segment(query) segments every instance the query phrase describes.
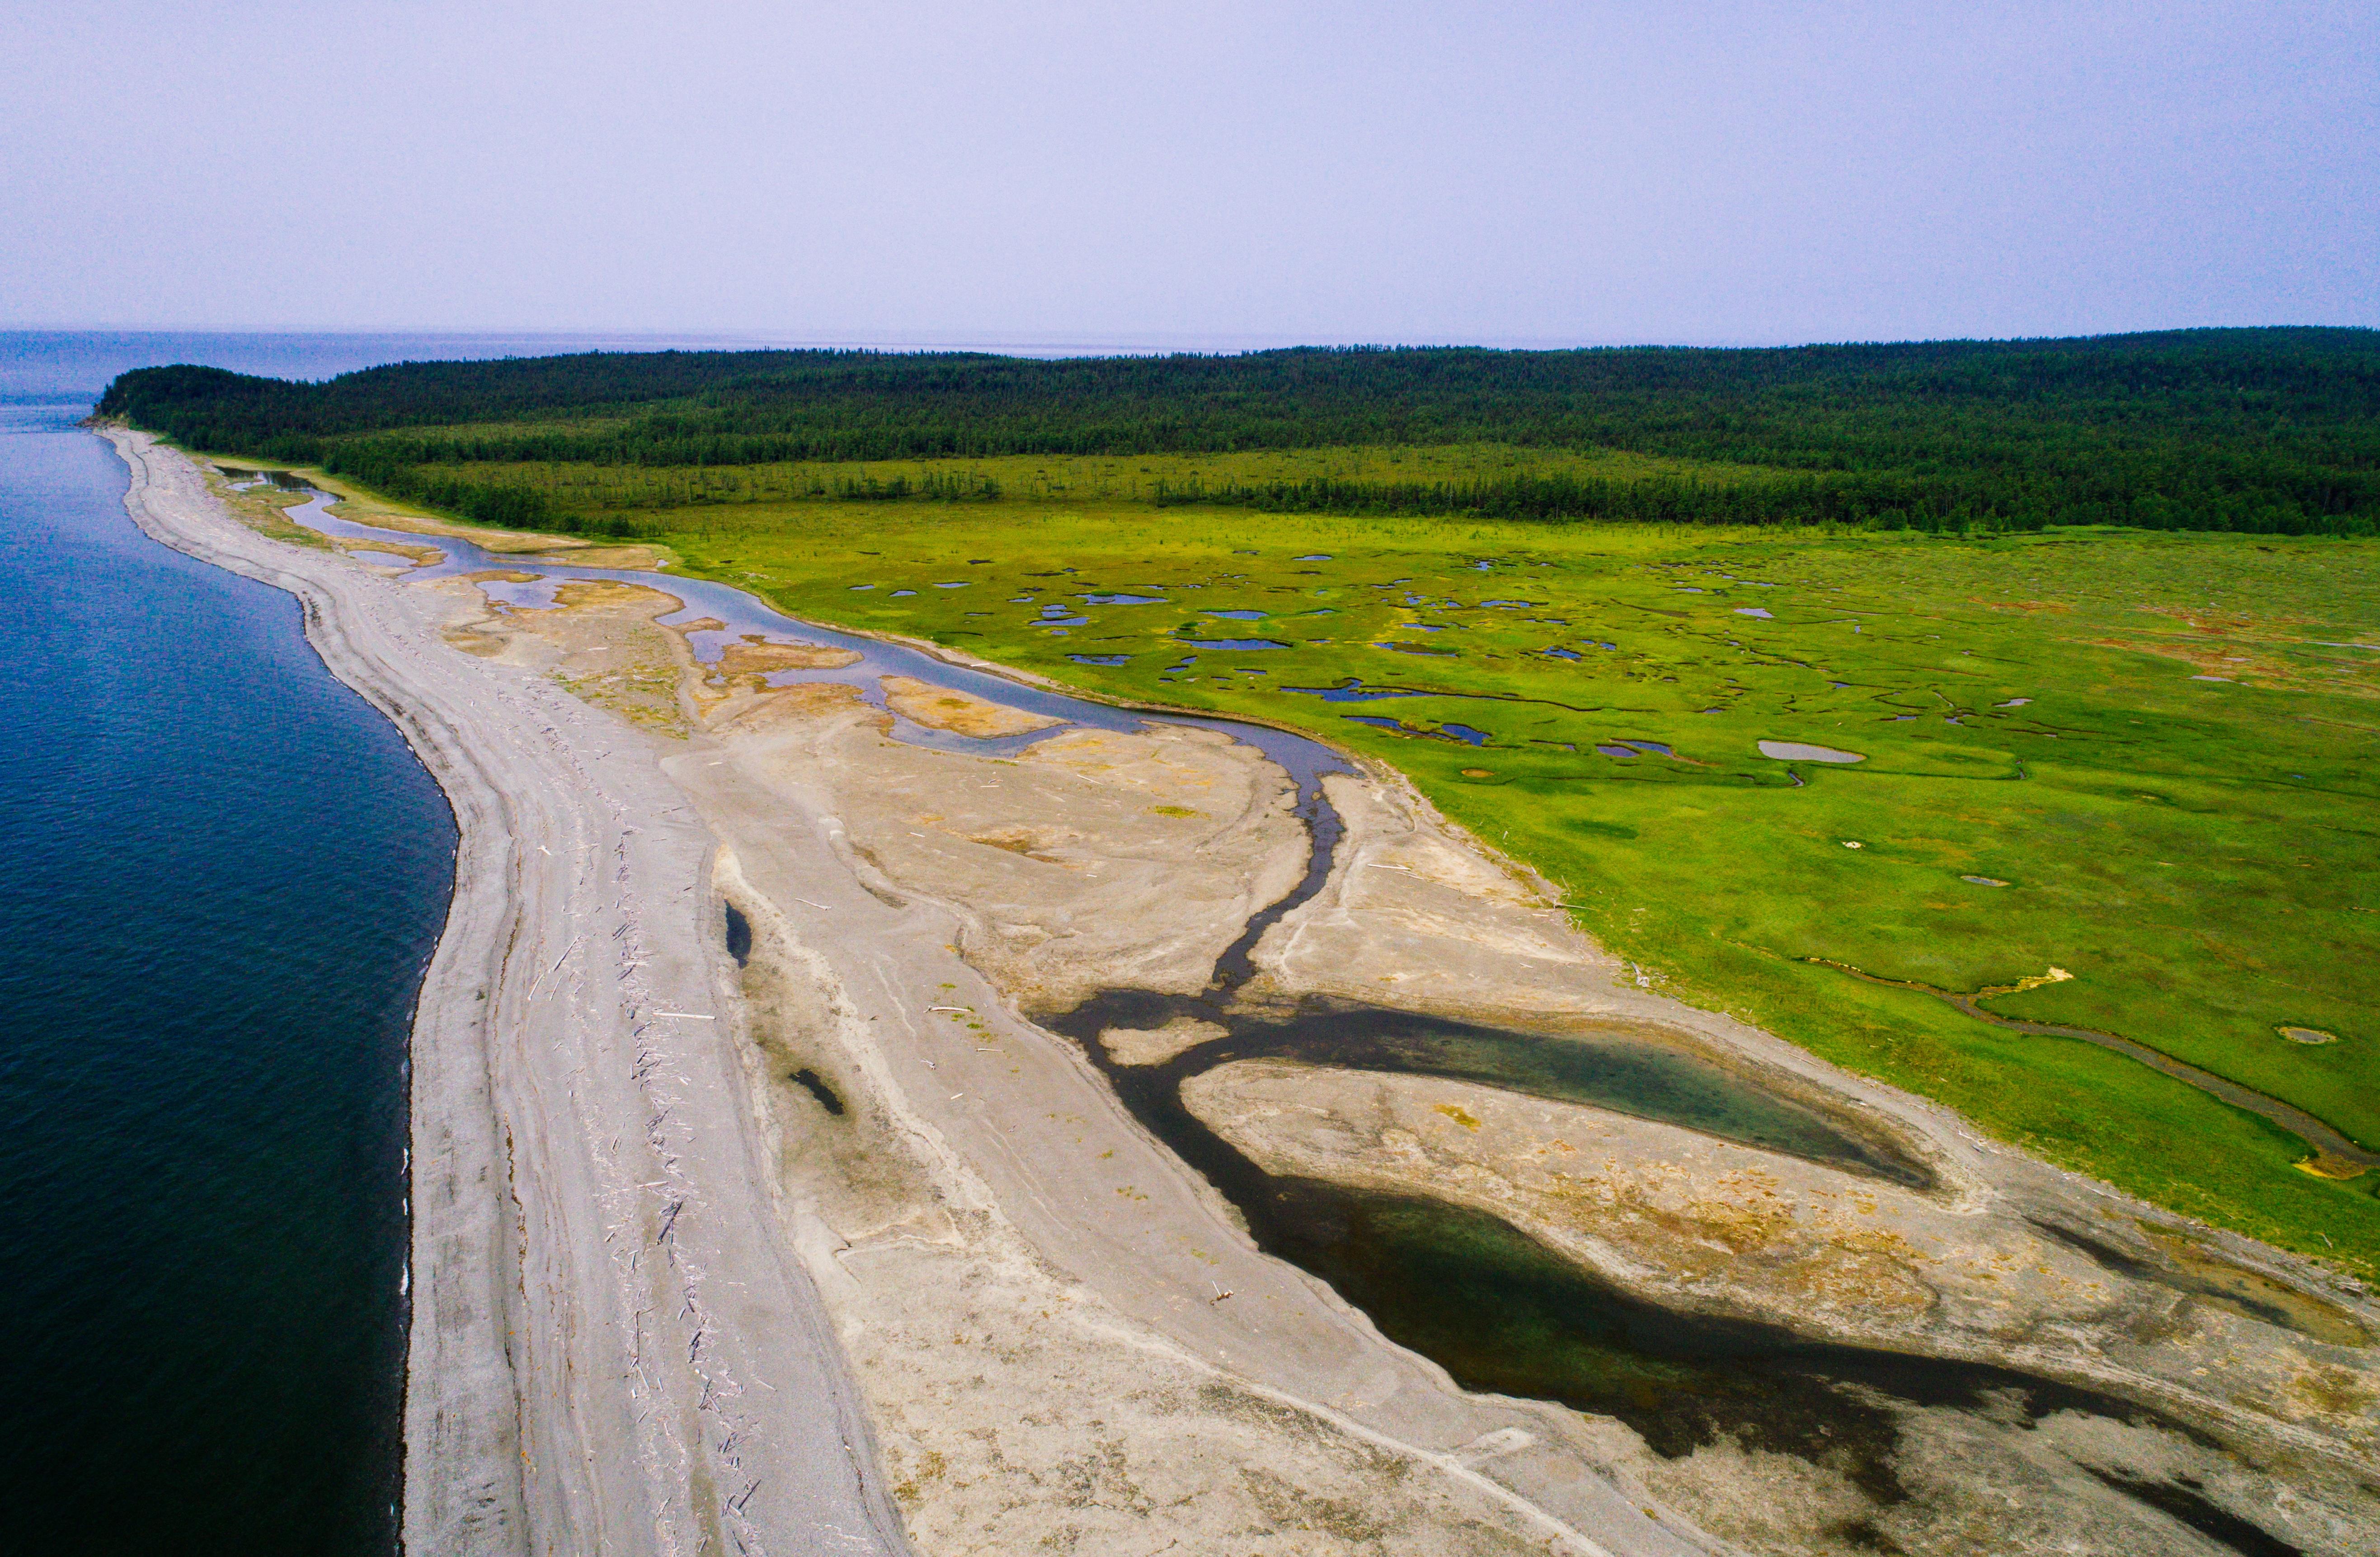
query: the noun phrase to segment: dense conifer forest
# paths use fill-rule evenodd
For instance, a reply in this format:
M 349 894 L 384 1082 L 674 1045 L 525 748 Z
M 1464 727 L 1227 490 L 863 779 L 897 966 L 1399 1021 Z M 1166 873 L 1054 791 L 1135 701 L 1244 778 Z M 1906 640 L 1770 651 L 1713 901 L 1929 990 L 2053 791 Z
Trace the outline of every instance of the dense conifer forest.
M 2311 328 L 2198 331 L 2081 339 L 1754 349 L 1619 348 L 1526 353 L 1470 348 L 1296 349 L 1245 355 L 1033 360 L 966 353 L 674 352 L 391 365 L 309 384 L 189 367 L 140 369 L 118 378 L 98 408 L 198 448 L 319 465 L 385 490 L 492 523 L 577 527 L 585 522 L 537 489 L 455 473 L 453 467 L 528 463 L 697 468 L 789 462 L 1131 454 L 1469 443 L 1609 451 L 1751 467 L 1739 480 L 1599 480 L 1553 472 L 1437 483 L 1331 479 L 1177 484 L 1155 500 L 1289 510 L 1739 524 L 1838 522 L 1894 527 L 2022 529 L 2078 523 L 2291 534 L 2368 534 L 2380 527 L 2380 331 Z M 906 496 L 855 482 L 845 497 Z

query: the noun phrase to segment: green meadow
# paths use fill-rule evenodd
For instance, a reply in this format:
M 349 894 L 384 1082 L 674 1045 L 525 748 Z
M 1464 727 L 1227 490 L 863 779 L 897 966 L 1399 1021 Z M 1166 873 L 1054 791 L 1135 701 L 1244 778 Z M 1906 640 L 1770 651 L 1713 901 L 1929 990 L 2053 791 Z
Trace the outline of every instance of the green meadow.
M 1942 1101 L 1995 1134 L 2175 1208 L 2370 1273 L 2380 1270 L 2380 1173 L 2338 1182 L 2302 1172 L 2303 1142 L 2177 1081 L 2084 1043 L 1994 1029 L 1921 994 L 1864 984 L 1814 959 L 1957 992 L 2015 984 L 2058 967 L 2072 976 L 1985 1002 L 2002 1015 L 2117 1032 L 2306 1109 L 2365 1146 L 2380 1145 L 2380 544 L 2088 529 L 1986 537 L 1567 525 L 1161 508 L 1104 494 L 1074 501 L 770 502 L 643 510 L 690 572 L 736 582 L 809 619 L 940 641 L 1102 694 L 1291 723 L 1400 768 L 1449 815 L 1560 884 L 1581 925 L 1677 996 L 1762 1024 L 1842 1065 Z M 1052 489 L 1109 493 L 1149 461 L 1029 461 Z M 1855 765 L 1764 757 L 1763 740 L 1857 753 Z M 2286 1040 L 2283 1026 L 2335 1034 L 2319 1045 Z

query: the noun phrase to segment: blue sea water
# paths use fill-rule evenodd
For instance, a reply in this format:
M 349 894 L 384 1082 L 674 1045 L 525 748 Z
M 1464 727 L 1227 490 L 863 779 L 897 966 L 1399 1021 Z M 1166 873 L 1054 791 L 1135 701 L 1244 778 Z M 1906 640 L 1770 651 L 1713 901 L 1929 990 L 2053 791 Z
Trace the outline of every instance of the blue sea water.
M 445 801 L 386 719 L 329 675 L 306 642 L 292 597 L 169 551 L 138 532 L 121 506 L 127 474 L 109 446 L 76 425 L 114 373 L 144 361 L 197 361 L 309 379 L 403 356 L 485 356 L 567 346 L 483 338 L 0 334 L 0 1549 L 10 1552 L 342 1553 L 387 1551 L 394 1545 L 405 1314 L 405 1042 L 414 994 L 446 911 L 455 832 Z

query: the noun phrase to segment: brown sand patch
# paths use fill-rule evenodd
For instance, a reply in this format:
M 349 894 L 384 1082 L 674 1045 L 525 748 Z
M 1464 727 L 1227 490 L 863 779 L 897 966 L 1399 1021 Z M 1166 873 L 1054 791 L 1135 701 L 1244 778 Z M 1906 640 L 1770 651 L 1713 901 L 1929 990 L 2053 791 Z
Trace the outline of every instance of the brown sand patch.
M 2188 1276 L 2192 1296 L 2242 1317 L 2273 1322 L 2277 1317 L 2291 1329 L 2331 1345 L 2362 1347 L 2372 1340 L 2362 1326 L 2343 1310 L 2265 1274 L 2218 1256 L 2194 1239 L 2143 1223 L 2141 1229 Z
M 1114 1063 L 1129 1066 L 1147 1066 L 1165 1063 L 1200 1044 L 1228 1035 L 1227 1030 L 1217 1024 L 1188 1018 L 1178 1018 L 1155 1030 L 1109 1029 L 1100 1032 L 1099 1042 Z
M 1050 851 L 1060 841 L 1044 830 L 1023 826 L 1005 826 L 967 835 L 970 841 L 1048 863 L 1062 864 L 1066 862 Z
M 672 737 L 687 734 L 690 723 L 680 694 L 687 658 L 683 640 L 657 626 L 653 619 L 679 609 L 676 597 L 658 589 L 616 581 L 575 579 L 558 585 L 553 609 L 519 610 L 488 599 L 473 584 L 528 581 L 536 574 L 501 569 L 469 575 L 468 581 L 438 581 L 418 586 L 447 594 L 461 609 L 442 629 L 445 643 L 465 653 L 548 673 L 574 694 L 642 729 Z
M 650 586 L 608 580 L 569 580 L 556 586 L 555 604 L 559 609 L 614 611 L 625 610 L 660 615 L 680 608 L 682 604 L 675 597 Z
M 443 561 L 445 554 L 434 548 L 376 538 L 367 539 L 330 537 L 330 545 L 350 554 L 359 552 L 395 554 L 406 558 L 417 566 L 429 566 Z
M 859 661 L 863 657 L 858 651 L 803 643 L 769 640 L 760 634 L 753 634 L 727 646 L 710 673 L 711 681 L 729 682 L 782 670 L 841 669 Z
M 890 718 L 866 706 L 857 688 L 843 682 L 808 682 L 726 699 L 710 711 L 710 729 L 721 736 L 766 734 L 853 712 L 869 716 L 869 721 L 880 730 L 889 730 Z
M 941 688 L 906 677 L 888 676 L 881 679 L 889 705 L 896 713 L 926 728 L 978 738 L 997 738 L 1022 734 L 1059 727 L 1065 720 L 1011 708 L 966 694 Z

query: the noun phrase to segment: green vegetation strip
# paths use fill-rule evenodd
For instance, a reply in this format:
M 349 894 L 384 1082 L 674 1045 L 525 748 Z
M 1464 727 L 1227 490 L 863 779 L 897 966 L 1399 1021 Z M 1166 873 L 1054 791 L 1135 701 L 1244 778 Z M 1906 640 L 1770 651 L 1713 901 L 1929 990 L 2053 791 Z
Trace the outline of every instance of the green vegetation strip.
M 1400 512 L 1701 523 L 1853 523 L 1926 528 L 2095 523 L 2269 533 L 2373 533 L 2380 513 L 2380 332 L 2348 328 L 2186 332 L 2058 341 L 1935 343 L 1762 350 L 1293 350 L 1238 356 L 1034 361 L 961 353 L 790 352 L 606 354 L 492 362 L 399 364 L 301 385 L 191 367 L 142 369 L 119 378 L 98 407 L 198 446 L 259 452 L 502 524 L 585 526 L 594 516 L 509 479 L 468 485 L 425 466 L 585 465 L 702 471 L 803 462 L 1096 456 L 1479 444 L 1625 452 L 1657 460 L 1741 467 L 1731 479 L 1616 480 L 1562 471 L 1511 471 L 1465 478 L 1305 471 L 1252 479 L 1196 477 L 1166 484 L 1161 498 L 1297 512 Z
M 1969 1017 L 2017 1032 L 2077 1039 L 2123 1055 L 2183 1081 L 2224 1102 L 2267 1119 L 2306 1142 L 2315 1153 L 2299 1166 L 2325 1178 L 2352 1178 L 2380 1165 L 2380 1155 L 2359 1146 L 2302 1110 L 2239 1085 L 2121 1036 L 2072 1026 L 2024 1021 L 1998 1015 L 1979 1006 L 1978 996 L 1937 989 L 1910 981 L 1884 979 L 1860 970 L 1811 959 L 1868 982 L 1925 993 L 1944 1001 Z M 2282 1028 L 2284 1037 L 2304 1030 Z

